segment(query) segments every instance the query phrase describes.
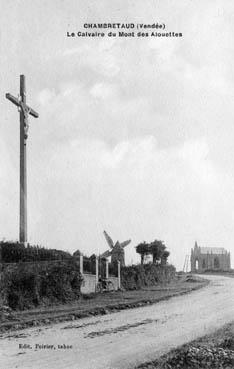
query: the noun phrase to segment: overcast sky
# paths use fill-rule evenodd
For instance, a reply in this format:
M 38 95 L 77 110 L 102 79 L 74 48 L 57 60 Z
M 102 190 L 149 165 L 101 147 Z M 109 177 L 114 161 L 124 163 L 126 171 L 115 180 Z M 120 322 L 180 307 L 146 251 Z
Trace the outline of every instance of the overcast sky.
M 0 97 L 0 238 L 18 240 L 19 204 L 19 119 L 16 107 L 4 98 L 7 91 L 17 96 L 19 92 L 19 74 L 26 74 L 27 101 L 40 115 L 39 119 L 30 118 L 28 146 L 28 241 L 73 252 L 78 249 L 87 254 L 104 252 L 108 247 L 102 233 L 104 229 L 116 240 L 133 239 L 126 249 L 126 263 L 139 261 L 134 248 L 141 241 L 163 240 L 171 253 L 170 260 L 181 270 L 186 256 L 197 239 L 199 245 L 225 247 L 234 254 L 234 44 L 234 3 L 230 0 L 185 0 L 112 1 L 62 0 L 45 1 L 41 0 L 1 0 L 0 29 L 0 68 L 1 72 Z M 168 31 L 183 32 L 183 38 L 122 38 L 110 39 L 67 38 L 65 33 L 81 30 L 84 22 L 120 22 L 165 23 Z

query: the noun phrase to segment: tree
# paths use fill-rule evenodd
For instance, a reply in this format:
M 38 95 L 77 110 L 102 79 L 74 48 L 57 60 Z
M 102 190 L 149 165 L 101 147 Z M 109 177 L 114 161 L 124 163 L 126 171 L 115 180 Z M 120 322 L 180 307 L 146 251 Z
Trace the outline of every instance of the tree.
M 146 256 L 149 252 L 149 246 L 144 240 L 144 242 L 137 245 L 136 247 L 136 251 L 139 255 L 140 253 L 141 259 L 141 264 L 145 263 L 144 262 L 144 260 L 145 254 Z
M 161 258 L 161 264 L 164 265 L 167 263 L 167 260 L 170 254 L 170 252 L 166 250 L 165 250 L 162 255 Z
M 166 247 L 163 242 L 164 241 L 159 240 L 155 240 L 149 244 L 149 250 L 153 257 L 153 263 L 155 264 L 160 260 L 161 260 L 165 251 Z
M 167 263 L 167 259 L 170 254 L 170 252 L 166 250 L 166 247 L 163 241 L 159 240 L 154 240 L 153 242 L 149 243 L 144 242 L 137 245 L 136 248 L 136 252 L 141 255 L 141 264 L 143 264 L 145 255 L 152 255 L 153 259 L 153 263 L 156 264 L 160 261 L 161 265 L 165 265 Z

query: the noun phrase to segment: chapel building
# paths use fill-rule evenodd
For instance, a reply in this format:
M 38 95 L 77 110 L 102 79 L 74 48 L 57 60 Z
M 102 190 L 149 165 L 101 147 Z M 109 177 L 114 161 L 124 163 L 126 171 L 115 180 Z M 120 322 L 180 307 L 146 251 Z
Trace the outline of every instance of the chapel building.
M 198 246 L 196 241 L 193 249 L 191 249 L 191 272 L 203 272 L 208 270 L 217 271 L 227 271 L 231 269 L 230 260 L 230 252 L 223 248 L 213 247 L 204 247 Z

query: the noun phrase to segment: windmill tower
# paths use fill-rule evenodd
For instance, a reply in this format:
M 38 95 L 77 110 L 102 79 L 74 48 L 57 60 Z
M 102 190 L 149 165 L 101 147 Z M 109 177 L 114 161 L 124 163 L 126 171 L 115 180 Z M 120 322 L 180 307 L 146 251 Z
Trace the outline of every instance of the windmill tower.
M 111 263 L 113 263 L 117 261 L 120 261 L 120 263 L 123 267 L 125 264 L 125 254 L 124 249 L 131 241 L 132 240 L 128 240 L 120 243 L 118 240 L 114 245 L 114 243 L 112 239 L 107 233 L 108 232 L 104 231 L 104 235 L 110 249 L 104 252 L 101 256 L 101 257 L 106 258 L 110 256 L 111 256 Z

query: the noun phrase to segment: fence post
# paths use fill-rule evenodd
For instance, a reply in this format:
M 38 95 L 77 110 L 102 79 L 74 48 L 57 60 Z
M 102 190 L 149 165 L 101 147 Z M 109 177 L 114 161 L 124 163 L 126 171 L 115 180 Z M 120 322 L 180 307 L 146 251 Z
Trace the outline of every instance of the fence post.
M 106 260 L 106 279 L 110 278 L 109 277 L 109 263 L 107 258 Z
M 96 283 L 98 283 L 99 277 L 99 268 L 98 261 L 98 257 L 96 257 Z
M 80 273 L 83 274 L 83 256 L 84 255 L 80 254 Z
M 120 268 L 120 261 L 118 261 L 118 289 L 122 288 L 121 287 L 121 283 Z

